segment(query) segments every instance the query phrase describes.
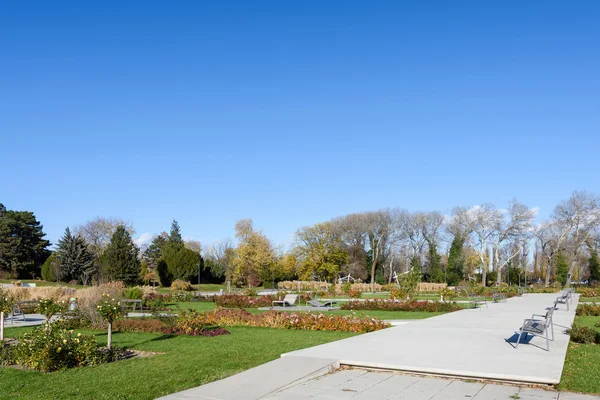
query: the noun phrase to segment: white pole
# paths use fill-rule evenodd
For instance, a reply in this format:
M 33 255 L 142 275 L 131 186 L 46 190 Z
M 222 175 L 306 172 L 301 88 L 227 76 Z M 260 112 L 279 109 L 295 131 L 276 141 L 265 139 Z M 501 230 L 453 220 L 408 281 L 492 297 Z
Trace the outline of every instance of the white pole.
M 4 339 L 4 312 L 0 312 L 0 341 L 3 341 Z
M 108 343 L 107 345 L 108 349 L 111 349 L 112 343 L 112 323 L 108 323 Z

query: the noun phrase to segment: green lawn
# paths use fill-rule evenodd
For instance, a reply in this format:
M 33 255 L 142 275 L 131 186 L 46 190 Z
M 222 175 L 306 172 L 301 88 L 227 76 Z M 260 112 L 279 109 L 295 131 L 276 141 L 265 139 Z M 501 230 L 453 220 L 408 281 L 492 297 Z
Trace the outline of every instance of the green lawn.
M 354 312 L 350 310 L 336 310 L 332 311 L 323 312 L 324 314 L 339 315 L 350 315 L 354 313 L 358 316 L 372 317 L 383 320 L 388 319 L 422 319 L 444 314 L 442 313 L 420 312 L 396 311 L 356 311 Z M 215 303 L 207 302 L 185 302 L 181 303 L 173 303 L 166 306 L 171 307 L 173 311 L 190 309 L 198 311 L 211 311 L 216 307 Z M 254 308 L 250 308 L 246 310 L 253 313 L 267 312 Z
M 600 298 L 598 297 L 580 297 L 579 302 L 593 302 L 600 303 Z
M 143 333 L 114 333 L 113 340 L 115 345 L 146 351 L 162 353 L 151 357 L 123 361 L 91 367 L 79 368 L 47 374 L 10 368 L 0 368 L 0 399 L 150 399 L 200 385 L 232 375 L 277 358 L 283 353 L 346 338 L 355 335 L 351 333 L 236 327 L 227 328 L 232 334 L 215 337 L 196 337 Z M 95 334 L 99 343 L 106 344 L 106 333 L 97 331 L 82 331 L 86 333 Z M 9 337 L 15 336 L 26 329 L 12 329 L 5 331 Z
M 589 345 L 570 343 L 569 346 L 559 389 L 561 390 L 588 393 L 600 393 L 600 345 L 593 344 Z M 593 327 L 600 331 L 600 328 L 594 327 L 600 321 L 600 317 L 579 316 L 575 318 L 575 323 L 581 326 Z

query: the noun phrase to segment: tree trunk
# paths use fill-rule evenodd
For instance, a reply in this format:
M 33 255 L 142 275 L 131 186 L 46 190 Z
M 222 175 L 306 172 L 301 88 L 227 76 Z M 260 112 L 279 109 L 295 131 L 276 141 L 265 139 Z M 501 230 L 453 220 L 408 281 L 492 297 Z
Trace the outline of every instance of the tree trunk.
M 4 312 L 0 312 L 0 341 L 1 343 L 4 339 Z
M 376 247 L 375 245 L 375 250 L 373 253 L 373 258 L 371 274 L 371 280 L 372 292 L 375 292 L 375 274 L 377 261 L 378 255 L 379 243 Z
M 108 349 L 111 349 L 112 347 L 112 323 L 108 323 L 108 334 L 107 345 Z
M 552 258 L 551 256 L 547 256 L 547 263 L 545 281 L 545 286 L 548 287 L 550 279 L 552 267 Z

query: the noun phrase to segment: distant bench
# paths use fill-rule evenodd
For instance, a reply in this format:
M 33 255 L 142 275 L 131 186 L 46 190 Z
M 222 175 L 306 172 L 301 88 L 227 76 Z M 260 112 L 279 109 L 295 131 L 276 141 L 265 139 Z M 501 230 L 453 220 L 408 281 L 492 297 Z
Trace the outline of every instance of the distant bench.
M 12 312 L 12 318 L 13 322 L 19 315 L 25 322 L 27 317 L 24 316 L 28 313 L 33 315 L 39 306 L 39 300 L 26 300 L 24 301 L 19 301 L 14 304 Z
M 139 311 L 142 312 L 143 310 L 142 306 L 143 304 L 141 299 L 126 299 L 120 301 L 122 310 L 134 312 L 136 311 L 138 304 L 139 306 Z

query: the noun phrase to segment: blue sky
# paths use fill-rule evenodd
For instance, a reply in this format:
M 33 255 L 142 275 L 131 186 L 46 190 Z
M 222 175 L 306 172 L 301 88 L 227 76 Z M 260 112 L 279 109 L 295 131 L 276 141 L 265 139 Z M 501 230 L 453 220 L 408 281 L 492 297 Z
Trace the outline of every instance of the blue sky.
M 600 117 L 600 3 L 593 1 L 453 1 L 333 1 L 15 2 L 3 6 L 0 16 L 0 148 L 3 174 L 0 186 L 0 201 L 11 209 L 34 211 L 55 243 L 67 226 L 75 226 L 97 216 L 115 216 L 134 222 L 138 235 L 168 230 L 172 218 L 178 219 L 184 235 L 208 243 L 233 235 L 234 221 L 248 217 L 278 244 L 289 244 L 297 228 L 351 212 L 398 206 L 412 210 L 448 210 L 454 206 L 491 202 L 504 208 L 512 197 L 539 208 L 541 219 L 574 190 L 600 191 L 598 160 Z

